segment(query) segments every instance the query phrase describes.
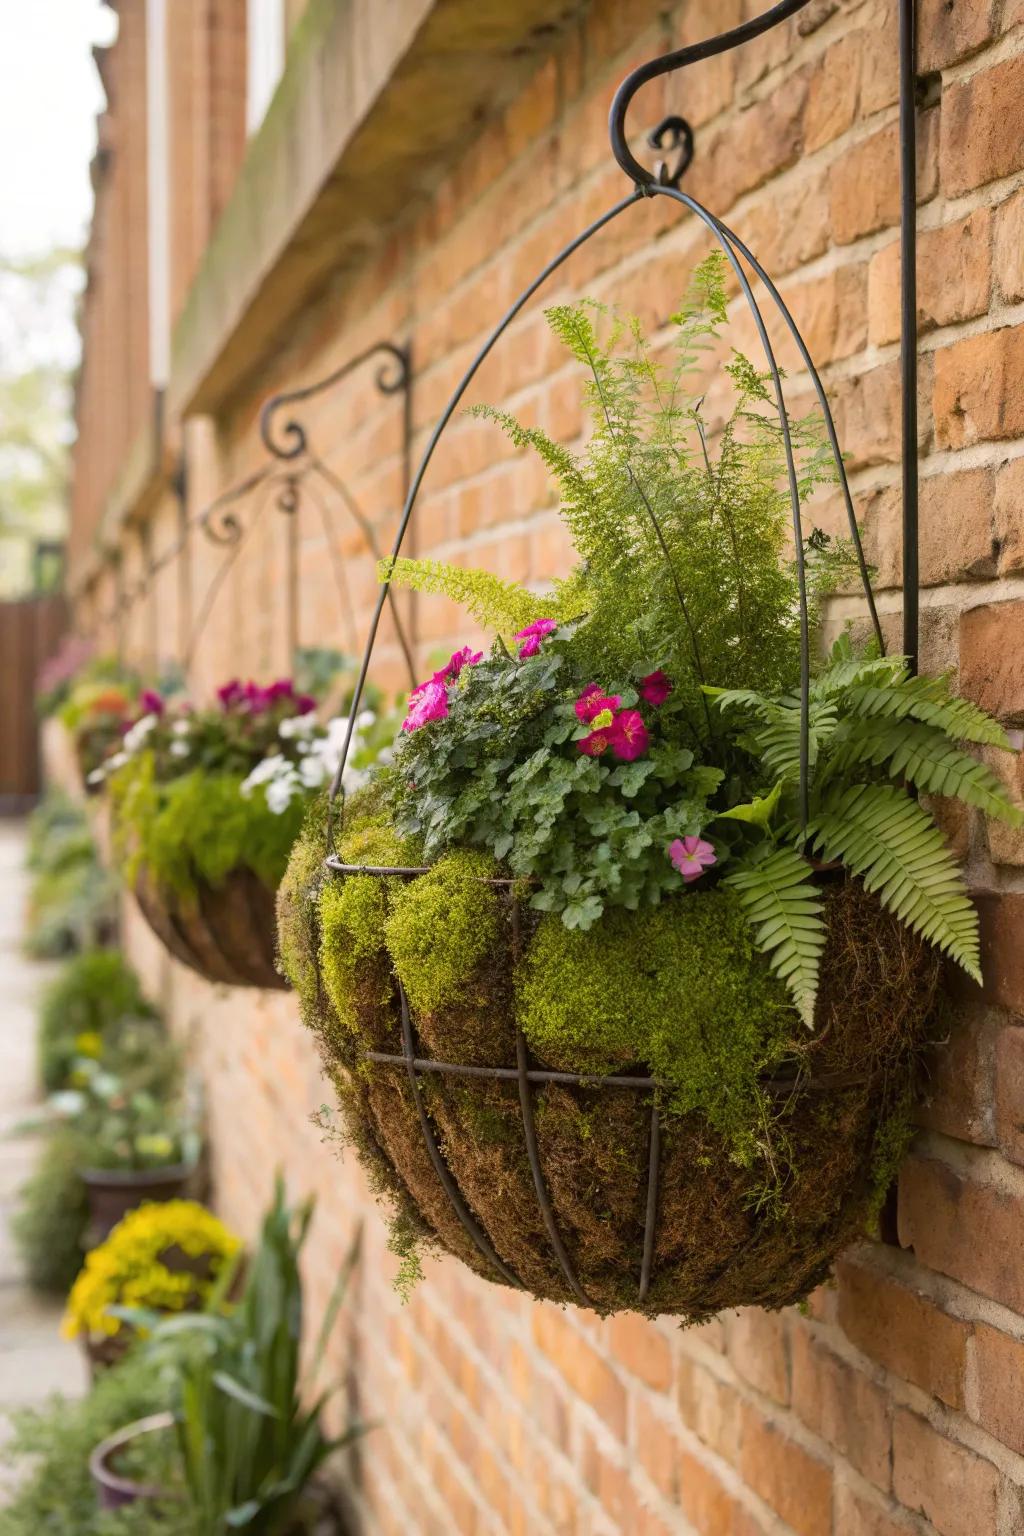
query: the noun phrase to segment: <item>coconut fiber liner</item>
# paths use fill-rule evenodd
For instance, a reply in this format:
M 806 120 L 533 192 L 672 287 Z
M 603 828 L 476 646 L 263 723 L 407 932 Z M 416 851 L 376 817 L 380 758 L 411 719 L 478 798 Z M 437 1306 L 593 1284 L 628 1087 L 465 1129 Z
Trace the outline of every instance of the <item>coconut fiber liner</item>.
M 273 894 L 249 868 L 236 868 L 216 887 L 199 880 L 195 893 L 184 896 L 150 878 L 143 869 L 136 879 L 134 891 L 139 907 L 155 934 L 174 957 L 213 983 L 281 990 L 287 985 L 276 968 L 276 932 Z
M 885 1128 L 908 1099 L 937 993 L 938 957 L 854 881 L 840 881 L 826 890 L 827 934 L 814 1032 L 795 1029 L 792 1067 L 768 1085 L 774 1110 L 773 1143 L 783 1150 L 778 1202 L 763 1201 L 758 1176 L 731 1160 L 727 1145 L 699 1113 L 660 1113 L 652 1147 L 652 1091 L 596 1084 L 530 1083 L 537 1156 L 556 1237 L 544 1217 L 530 1163 L 519 1082 L 421 1071 L 412 1080 L 407 1064 L 373 1061 L 366 1052 L 404 1054 L 402 995 L 383 948 L 360 979 L 356 1029 L 343 1028 L 321 984 L 316 892 L 327 873 L 309 871 L 290 870 L 278 896 L 279 927 L 288 937 L 292 980 L 339 1096 L 348 1139 L 354 1144 L 378 1194 L 390 1197 L 404 1232 L 457 1256 L 478 1274 L 546 1299 L 583 1302 L 604 1313 L 622 1309 L 700 1319 L 742 1304 L 776 1308 L 798 1301 L 826 1277 L 837 1254 L 862 1233 L 876 1199 Z M 506 953 L 492 954 L 478 979 L 479 1006 L 405 1020 L 414 1057 L 473 1066 L 518 1066 L 507 936 Z M 482 1244 L 469 1233 L 455 1205 L 461 1203 Z M 530 914 L 518 913 L 509 928 L 529 927 Z M 643 1062 L 616 1071 L 647 1075 Z

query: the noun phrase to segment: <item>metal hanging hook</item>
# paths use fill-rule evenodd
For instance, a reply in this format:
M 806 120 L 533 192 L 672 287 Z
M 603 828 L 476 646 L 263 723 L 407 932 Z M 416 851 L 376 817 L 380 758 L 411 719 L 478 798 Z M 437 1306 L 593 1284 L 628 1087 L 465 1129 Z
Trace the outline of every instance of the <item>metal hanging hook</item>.
M 678 188 L 679 181 L 693 158 L 693 132 L 684 117 L 665 118 L 648 141 L 656 148 L 661 147 L 661 135 L 673 129 L 676 135 L 672 147 L 683 147 L 683 156 L 671 170 L 662 170 L 661 164 L 653 171 L 642 165 L 629 150 L 626 135 L 626 117 L 633 98 L 644 85 L 659 77 L 731 50 L 765 33 L 806 7 L 811 0 L 780 0 L 771 9 L 727 32 L 658 57 L 632 71 L 624 80 L 617 90 L 610 109 L 609 130 L 612 152 L 619 165 L 638 188 L 645 189 L 658 184 Z

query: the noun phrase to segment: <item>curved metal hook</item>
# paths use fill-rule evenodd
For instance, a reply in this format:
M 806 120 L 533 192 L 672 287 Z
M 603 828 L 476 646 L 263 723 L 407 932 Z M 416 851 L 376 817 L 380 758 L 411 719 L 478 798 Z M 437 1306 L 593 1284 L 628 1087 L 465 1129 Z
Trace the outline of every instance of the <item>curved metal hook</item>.
M 627 113 L 633 97 L 646 84 L 663 75 L 731 50 L 767 32 L 804 8 L 810 0 L 780 0 L 768 11 L 726 32 L 661 56 L 633 70 L 618 87 L 610 109 L 609 130 L 612 153 L 622 169 L 639 188 L 647 189 L 659 184 L 675 188 L 689 161 L 675 169 L 670 180 L 663 180 L 657 171 L 652 172 L 638 162 L 628 148 L 625 127 Z M 688 128 L 684 119 L 666 119 L 655 132 L 660 133 L 671 122 L 681 122 Z
M 325 378 L 299 389 L 279 393 L 269 398 L 261 409 L 259 430 L 263 444 L 274 457 L 285 461 L 299 458 L 308 448 L 308 439 L 304 426 L 292 417 L 275 430 L 274 416 L 284 407 L 310 398 L 330 388 L 376 354 L 384 354 L 384 360 L 375 377 L 376 387 L 385 395 L 396 394 L 407 387 L 410 375 L 410 356 L 408 348 L 389 341 L 381 341 L 359 353 Z
M 255 490 L 267 477 L 271 467 L 265 466 L 248 477 L 242 482 L 223 493 L 198 514 L 196 522 L 209 541 L 219 546 L 236 545 L 242 540 L 244 530 L 239 518 L 232 512 L 226 509 Z
M 655 177 L 658 184 L 678 190 L 683 176 L 691 164 L 694 156 L 694 134 L 691 126 L 685 118 L 675 115 L 669 115 L 648 134 L 647 143 L 654 149 L 671 148 L 679 152 L 672 168 L 663 160 L 657 163 Z

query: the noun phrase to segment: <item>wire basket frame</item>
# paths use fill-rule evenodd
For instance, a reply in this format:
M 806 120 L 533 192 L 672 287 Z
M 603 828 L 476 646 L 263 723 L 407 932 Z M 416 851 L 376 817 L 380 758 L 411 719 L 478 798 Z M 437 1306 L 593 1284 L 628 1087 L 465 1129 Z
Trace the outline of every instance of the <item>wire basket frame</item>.
M 634 93 L 649 80 L 736 47 L 791 18 L 808 4 L 808 0 L 782 0 L 762 15 L 724 34 L 649 62 L 629 75 L 615 95 L 610 118 L 611 151 L 633 183 L 633 189 L 571 239 L 537 274 L 494 325 L 458 383 L 431 434 L 410 486 L 390 557 L 392 563 L 399 557 L 424 478 L 440 439 L 476 375 L 513 320 L 545 283 L 577 250 L 636 205 L 651 197 L 666 197 L 699 219 L 726 257 L 757 330 L 779 413 L 791 509 L 800 609 L 800 753 L 799 794 L 801 825 L 807 827 L 810 768 L 809 735 L 811 656 L 804 533 L 797 474 L 781 374 L 762 310 L 743 265 L 747 263 L 796 345 L 822 411 L 872 629 L 883 653 L 885 644 L 835 424 L 824 386 L 795 320 L 773 280 L 749 248 L 725 222 L 676 185 L 693 155 L 693 134 L 684 118 L 665 118 L 648 139 L 658 149 L 669 139 L 678 156 L 674 169 L 661 162 L 653 173 L 633 158 L 625 139 L 625 117 Z M 497 1278 L 522 1290 L 529 1289 L 501 1258 L 470 1209 L 443 1156 L 422 1093 L 422 1079 L 429 1074 L 517 1083 L 525 1144 L 538 1205 L 550 1245 L 570 1293 L 581 1305 L 593 1305 L 580 1283 L 557 1225 L 538 1151 L 533 1102 L 535 1087 L 552 1082 L 582 1088 L 619 1088 L 650 1097 L 642 1256 L 637 1279 L 637 1303 L 648 1300 L 654 1256 L 659 1193 L 661 1081 L 650 1075 L 593 1075 L 545 1070 L 532 1063 L 522 1029 L 515 1023 L 516 1064 L 484 1066 L 437 1060 L 419 1051 L 408 999 L 397 978 L 403 1052 L 363 1051 L 363 1060 L 405 1069 L 430 1162 L 463 1229 Z M 904 648 L 913 667 L 917 652 L 916 355 L 913 271 L 915 190 L 914 0 L 897 0 L 900 24 L 902 240 L 903 250 Z M 376 638 L 391 583 L 385 578 L 374 609 L 353 700 L 351 720 L 329 796 L 326 868 L 334 874 L 413 879 L 427 872 L 427 867 L 347 864 L 336 851 L 335 825 L 344 812 L 343 777 Z M 827 1091 L 863 1081 L 863 1077 L 834 1073 L 762 1084 L 770 1092 L 785 1096 L 799 1090 Z M 521 942 L 517 882 L 496 878 L 485 882 L 505 891 L 514 953 Z

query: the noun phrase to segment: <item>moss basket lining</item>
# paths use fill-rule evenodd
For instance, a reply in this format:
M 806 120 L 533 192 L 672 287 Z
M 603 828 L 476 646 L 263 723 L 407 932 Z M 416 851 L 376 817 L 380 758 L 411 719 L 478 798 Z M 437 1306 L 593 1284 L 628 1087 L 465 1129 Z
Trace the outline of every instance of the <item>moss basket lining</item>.
M 792 1013 L 792 1046 L 780 1068 L 758 1082 L 774 1113 L 767 1147 L 747 1156 L 698 1108 L 680 1114 L 646 1060 L 626 1058 L 598 1073 L 585 1053 L 529 1047 L 518 1019 L 524 1005 L 523 958 L 537 942 L 538 921 L 506 881 L 498 885 L 499 919 L 453 995 L 433 1007 L 422 1006 L 422 979 L 408 954 L 399 966 L 385 944 L 404 881 L 388 874 L 331 875 L 322 870 L 322 846 L 308 836 L 298 847 L 278 898 L 282 954 L 343 1105 L 348 1133 L 382 1193 L 398 1207 L 397 1230 L 454 1253 L 479 1274 L 549 1300 L 586 1304 L 603 1313 L 623 1309 L 701 1317 L 748 1303 L 776 1307 L 801 1299 L 826 1276 L 837 1253 L 862 1232 L 889 1181 L 940 969 L 935 955 L 852 880 L 827 887 L 827 937 L 815 1031 L 810 1035 Z M 366 903 L 364 940 L 337 931 L 338 894 L 349 880 L 364 882 L 352 904 Z M 672 905 L 681 920 L 714 893 L 688 893 Z M 750 958 L 750 997 L 763 991 L 764 965 Z M 448 938 L 440 936 L 432 952 L 442 963 Z M 458 929 L 457 902 L 451 901 L 447 918 Z
M 134 892 L 138 905 L 154 933 L 174 957 L 210 982 L 265 989 L 287 989 L 287 984 L 276 968 L 274 895 L 248 867 L 235 868 L 217 887 L 197 878 L 195 893 L 186 897 L 153 880 L 143 868 L 135 879 Z

